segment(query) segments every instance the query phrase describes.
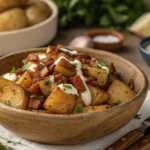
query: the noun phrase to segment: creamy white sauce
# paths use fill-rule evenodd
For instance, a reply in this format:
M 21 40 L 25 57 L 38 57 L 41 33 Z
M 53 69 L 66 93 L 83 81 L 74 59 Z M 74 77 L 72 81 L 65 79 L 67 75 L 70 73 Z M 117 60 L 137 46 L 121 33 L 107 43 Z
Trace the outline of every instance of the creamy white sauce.
M 38 56 L 39 60 L 41 60 L 47 58 L 47 55 L 45 54 L 39 54 Z
M 93 40 L 94 42 L 107 43 L 117 43 L 121 40 L 117 37 L 112 35 L 98 35 L 94 37 Z
M 63 91 L 68 94 L 77 95 L 78 95 L 77 89 L 71 84 L 64 84 L 70 86 L 71 88 L 64 87 L 63 84 L 58 85 L 58 87 Z
M 35 68 L 37 67 L 37 64 L 33 64 L 27 69 L 34 72 L 35 72 Z
M 68 59 L 64 57 L 61 57 L 57 59 L 54 63 L 56 66 L 58 64 L 61 59 L 65 59 L 67 61 L 71 64 L 75 65 L 76 67 L 77 75 L 79 75 L 86 89 L 86 91 L 82 92 L 81 95 L 83 101 L 86 106 L 88 106 L 92 103 L 91 102 L 92 97 L 91 99 L 91 94 L 89 89 L 86 83 L 86 81 L 87 79 L 83 76 L 81 68 L 81 62 L 78 60 L 73 61 L 69 61 Z
M 13 81 L 16 81 L 17 77 L 17 75 L 15 73 L 11 74 L 9 73 L 5 73 L 7 74 L 3 75 L 3 78 Z
M 103 66 L 100 68 L 106 70 L 107 74 L 109 74 L 109 68 L 105 66 Z
M 50 78 L 50 82 L 53 83 L 55 82 L 54 76 L 52 75 L 50 75 L 49 78 Z
M 61 51 L 69 53 L 71 55 L 77 55 L 79 53 L 76 51 L 71 51 L 65 48 L 59 48 Z

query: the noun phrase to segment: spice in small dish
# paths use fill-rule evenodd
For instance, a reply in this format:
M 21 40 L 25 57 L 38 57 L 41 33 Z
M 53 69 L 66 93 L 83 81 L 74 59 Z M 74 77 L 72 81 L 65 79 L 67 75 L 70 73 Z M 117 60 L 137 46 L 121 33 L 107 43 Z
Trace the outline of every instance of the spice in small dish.
M 95 42 L 106 43 L 110 44 L 108 43 L 116 43 L 120 42 L 120 40 L 117 36 L 111 35 L 97 35 L 93 37 L 93 41 Z
M 150 53 L 150 44 L 149 44 L 145 46 L 145 50 L 149 53 Z

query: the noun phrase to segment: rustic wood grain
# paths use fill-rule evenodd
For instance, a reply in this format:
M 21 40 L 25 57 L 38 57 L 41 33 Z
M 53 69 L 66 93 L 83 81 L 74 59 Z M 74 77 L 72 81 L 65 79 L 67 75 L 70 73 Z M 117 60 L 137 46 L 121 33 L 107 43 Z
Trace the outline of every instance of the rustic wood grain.
M 134 143 L 136 142 L 144 136 L 144 134 L 136 130 L 132 130 L 132 131 L 128 133 L 117 141 L 105 149 L 106 150 L 112 149 L 115 150 L 124 150 L 130 146 Z

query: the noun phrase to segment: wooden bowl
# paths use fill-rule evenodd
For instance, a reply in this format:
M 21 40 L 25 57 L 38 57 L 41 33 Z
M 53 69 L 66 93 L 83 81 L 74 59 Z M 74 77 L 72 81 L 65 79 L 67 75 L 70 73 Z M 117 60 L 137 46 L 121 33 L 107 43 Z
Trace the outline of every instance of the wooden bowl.
M 57 144 L 66 145 L 82 143 L 88 142 L 99 138 L 109 134 L 117 130 L 127 124 L 137 113 L 144 101 L 148 90 L 148 83 L 147 79 L 144 74 L 140 69 L 130 62 L 121 57 L 116 55 L 109 52 L 102 51 L 98 51 L 93 49 L 82 48 L 73 48 L 80 52 L 86 52 L 108 63 L 112 62 L 116 65 L 117 70 L 123 78 L 126 83 L 132 78 L 135 84 L 135 89 L 138 93 L 131 101 L 121 105 L 112 108 L 102 112 L 95 112 L 84 114 L 64 115 L 48 114 L 44 114 L 22 110 L 14 108 L 7 106 L 0 102 L 0 124 L 4 126 L 4 127 L 17 135 L 17 136 L 31 140 L 44 143 Z M 34 52 L 45 51 L 47 48 L 37 48 L 39 49 L 34 49 L 23 51 L 17 52 L 0 58 L 0 74 L 3 74 L 9 71 L 13 66 L 20 67 L 22 63 L 21 64 L 22 59 L 26 58 L 27 54 Z
M 119 42 L 113 43 L 107 43 L 97 42 L 93 41 L 94 45 L 94 48 L 99 49 L 110 51 L 114 51 L 121 47 L 124 41 L 124 35 L 116 31 L 103 29 L 93 29 L 95 30 L 91 30 L 87 33 L 87 37 L 88 36 L 91 38 L 95 37 L 97 35 L 111 35 L 115 36 L 119 38 Z

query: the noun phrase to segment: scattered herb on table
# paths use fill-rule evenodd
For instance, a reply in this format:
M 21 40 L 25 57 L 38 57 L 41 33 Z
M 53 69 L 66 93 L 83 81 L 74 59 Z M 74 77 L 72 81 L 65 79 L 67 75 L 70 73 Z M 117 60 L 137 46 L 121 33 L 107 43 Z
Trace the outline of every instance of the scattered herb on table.
M 72 89 L 72 86 L 68 84 L 63 84 L 63 87 L 68 89 Z
M 10 72 L 10 75 L 17 72 L 16 71 L 15 67 L 14 66 Z
M 5 100 L 4 104 L 10 106 L 11 106 L 11 104 L 10 100 Z
M 121 102 L 121 100 L 116 100 L 118 101 L 112 102 L 112 106 L 116 106 L 120 104 Z
M 137 115 L 133 118 L 137 119 L 141 119 L 141 115 L 143 114 L 135 114 Z
M 75 112 L 78 113 L 84 112 L 83 111 L 83 107 L 81 106 L 76 106 L 75 108 Z
M 2 145 L 0 142 L 0 150 L 13 150 L 15 149 Z
M 147 9 L 146 5 L 143 0 L 134 1 L 130 0 L 124 0 L 120 1 L 116 0 L 69 0 L 53 0 L 54 4 L 55 2 L 59 9 L 59 27 L 62 29 L 69 27 L 81 24 L 84 24 L 88 26 L 98 26 L 106 28 L 117 29 L 126 28 L 134 22 L 137 18 L 139 16 Z

